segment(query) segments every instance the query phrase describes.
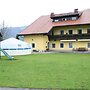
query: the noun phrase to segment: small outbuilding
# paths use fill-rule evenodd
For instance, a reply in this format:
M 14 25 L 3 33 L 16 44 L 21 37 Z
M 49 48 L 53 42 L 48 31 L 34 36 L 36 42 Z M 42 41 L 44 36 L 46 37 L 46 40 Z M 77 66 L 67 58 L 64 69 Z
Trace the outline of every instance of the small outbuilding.
M 5 51 L 10 55 L 12 56 L 17 55 L 24 55 L 31 54 L 32 50 L 32 46 L 30 44 L 20 40 L 14 38 L 10 38 L 8 39 L 7 39 L 3 41 L 0 42 L 1 48 L 1 49 Z M 1 51 L 1 55 L 5 55 L 2 53 Z

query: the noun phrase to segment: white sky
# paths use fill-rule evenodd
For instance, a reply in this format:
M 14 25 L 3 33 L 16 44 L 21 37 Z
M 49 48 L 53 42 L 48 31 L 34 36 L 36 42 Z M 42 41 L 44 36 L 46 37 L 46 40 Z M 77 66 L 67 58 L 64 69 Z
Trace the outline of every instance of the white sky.
M 90 8 L 90 0 L 0 0 L 0 25 L 4 19 L 6 24 L 6 25 L 11 26 L 23 26 L 31 24 L 33 22 L 38 18 L 43 15 L 48 15 L 52 12 L 57 13 L 61 13 L 72 12 L 74 9 L 79 8 L 77 9 L 82 10 Z

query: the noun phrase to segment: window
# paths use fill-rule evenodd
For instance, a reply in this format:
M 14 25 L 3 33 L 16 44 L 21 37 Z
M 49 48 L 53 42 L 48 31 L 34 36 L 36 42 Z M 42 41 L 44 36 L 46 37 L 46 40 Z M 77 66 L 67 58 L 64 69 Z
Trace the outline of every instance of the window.
M 58 22 L 59 20 L 60 19 L 56 19 L 55 22 Z
M 69 30 L 68 32 L 69 34 L 73 34 L 73 30 Z
M 47 43 L 47 47 L 49 50 L 50 46 L 50 43 L 48 41 Z
M 59 19 L 53 19 L 53 22 L 59 22 Z
M 82 34 L 82 29 L 79 29 L 78 32 L 78 34 Z
M 32 48 L 35 48 L 35 43 L 32 43 Z
M 88 44 L 88 48 L 90 48 L 90 41 Z
M 76 17 L 72 17 L 72 20 L 76 20 L 78 18 Z
M 52 48 L 55 48 L 55 43 L 53 43 L 52 46 Z
M 90 29 L 87 29 L 87 33 L 90 34 Z
M 62 18 L 62 21 L 67 21 L 67 18 Z
M 72 17 L 68 17 L 67 20 L 72 20 Z
M 69 48 L 72 48 L 72 43 L 69 43 Z
M 60 33 L 62 35 L 64 35 L 64 30 L 61 30 Z
M 62 43 L 60 43 L 60 48 L 64 48 L 64 44 Z

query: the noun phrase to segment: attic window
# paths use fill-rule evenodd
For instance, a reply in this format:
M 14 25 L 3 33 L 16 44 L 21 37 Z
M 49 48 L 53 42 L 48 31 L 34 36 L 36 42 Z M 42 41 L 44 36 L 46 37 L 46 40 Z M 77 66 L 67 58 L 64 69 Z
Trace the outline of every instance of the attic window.
M 62 18 L 62 21 L 67 21 L 67 18 Z
M 53 22 L 58 22 L 60 20 L 58 19 L 54 19 Z
M 72 20 L 76 20 L 78 18 L 76 17 L 72 17 Z

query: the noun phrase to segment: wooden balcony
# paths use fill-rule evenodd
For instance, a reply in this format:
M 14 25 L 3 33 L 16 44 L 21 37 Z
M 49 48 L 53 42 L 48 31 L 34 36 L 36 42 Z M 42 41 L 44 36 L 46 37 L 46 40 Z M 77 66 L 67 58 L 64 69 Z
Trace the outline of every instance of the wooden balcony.
M 75 40 L 80 39 L 90 39 L 90 34 L 67 34 L 65 35 L 48 35 L 49 40 L 70 40 L 77 39 Z

